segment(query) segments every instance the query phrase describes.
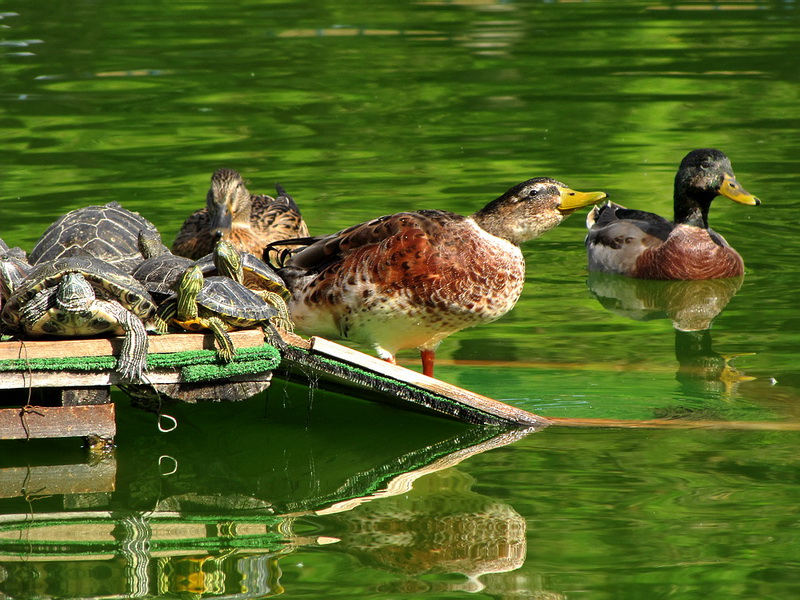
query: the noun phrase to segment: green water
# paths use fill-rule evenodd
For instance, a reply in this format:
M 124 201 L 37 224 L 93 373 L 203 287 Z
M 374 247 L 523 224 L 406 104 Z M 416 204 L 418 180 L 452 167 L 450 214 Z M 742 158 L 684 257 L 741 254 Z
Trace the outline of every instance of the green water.
M 326 233 L 391 211 L 435 207 L 469 214 L 519 181 L 544 174 L 582 190 L 604 190 L 622 204 L 670 215 L 673 173 L 688 149 L 717 146 L 729 155 L 741 183 L 764 202 L 757 208 L 717 200 L 709 220 L 745 257 L 747 276 L 705 332 L 685 333 L 673 328 L 676 292 L 633 289 L 586 278 L 583 212 L 525 248 L 529 280 L 517 308 L 495 324 L 459 333 L 441 344 L 438 377 L 546 416 L 646 419 L 668 415 L 703 420 L 795 422 L 800 414 L 800 346 L 796 189 L 800 186 L 800 13 L 795 2 L 534 2 L 136 2 L 5 0 L 0 7 L 0 131 L 4 143 L 0 191 L 0 237 L 29 249 L 46 226 L 67 209 L 115 200 L 153 220 L 169 242 L 186 216 L 202 205 L 211 173 L 222 165 L 240 170 L 256 193 L 269 193 L 278 181 L 297 199 L 313 233 Z M 155 414 L 135 409 L 118 393 L 118 447 L 113 457 L 90 463 L 76 440 L 0 442 L 0 594 L 7 598 L 142 596 L 349 598 L 748 598 L 792 598 L 799 589 L 797 432 L 551 429 L 514 439 L 278 381 L 265 393 L 245 403 L 168 407 L 178 429 L 159 433 Z M 418 370 L 418 357 L 406 351 L 400 362 Z

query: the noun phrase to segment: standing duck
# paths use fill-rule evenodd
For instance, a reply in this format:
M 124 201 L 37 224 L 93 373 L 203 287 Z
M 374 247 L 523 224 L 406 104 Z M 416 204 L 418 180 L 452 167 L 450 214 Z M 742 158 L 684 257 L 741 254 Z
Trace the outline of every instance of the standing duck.
M 552 178 L 540 177 L 520 183 L 469 217 L 441 210 L 424 210 L 387 215 L 343 230 L 335 234 L 272 244 L 306 244 L 287 259 L 279 272 L 293 295 L 288 307 L 298 329 L 307 334 L 349 339 L 372 347 L 380 357 L 394 364 L 397 351 L 412 348 L 420 349 L 424 375 L 433 376 L 435 352 L 442 340 L 461 329 L 494 321 L 512 309 L 521 293 L 525 276 L 525 263 L 519 245 L 552 229 L 576 209 L 606 199 L 605 192 L 578 193 Z
M 589 270 L 618 274 L 639 279 L 690 280 L 736 277 L 744 274 L 744 264 L 740 255 L 717 233 L 708 227 L 708 213 L 712 200 L 720 194 L 740 204 L 759 205 L 761 200 L 748 192 L 737 182 L 729 159 L 723 152 L 713 149 L 697 149 L 689 153 L 681 163 L 674 182 L 674 222 L 652 213 L 625 208 L 610 202 L 591 210 L 587 219 L 587 226 L 590 230 L 586 238 Z
M 219 169 L 211 176 L 211 186 L 207 195 L 206 207 L 195 212 L 185 221 L 177 236 L 172 249 L 175 254 L 194 259 L 198 259 L 212 252 L 218 239 L 223 239 L 233 244 L 236 249 L 260 256 L 265 246 L 274 241 L 308 235 L 308 229 L 295 202 L 280 185 L 276 185 L 278 198 L 262 195 L 250 195 L 239 172 L 229 169 Z

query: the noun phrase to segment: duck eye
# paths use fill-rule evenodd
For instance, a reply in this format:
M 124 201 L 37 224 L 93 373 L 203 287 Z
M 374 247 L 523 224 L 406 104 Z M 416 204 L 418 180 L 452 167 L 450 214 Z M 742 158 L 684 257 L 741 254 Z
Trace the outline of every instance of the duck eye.
M 537 196 L 539 193 L 539 189 L 537 188 L 531 188 L 533 189 L 529 190 L 528 195 L 529 198 L 533 198 Z

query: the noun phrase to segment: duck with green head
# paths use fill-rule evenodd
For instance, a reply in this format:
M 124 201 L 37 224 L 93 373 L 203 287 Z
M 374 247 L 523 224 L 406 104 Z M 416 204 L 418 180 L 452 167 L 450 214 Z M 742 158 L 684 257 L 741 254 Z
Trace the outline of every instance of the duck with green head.
M 708 215 L 711 202 L 720 194 L 740 204 L 759 205 L 761 200 L 745 190 L 737 181 L 728 158 L 723 152 L 715 149 L 697 149 L 689 153 L 683 160 L 676 175 L 674 187 L 674 220 L 670 221 L 653 213 L 625 208 L 610 202 L 593 209 L 587 219 L 588 234 L 586 240 L 589 270 L 617 274 L 640 279 L 683 280 L 711 279 L 740 276 L 744 274 L 744 263 L 739 253 L 730 246 L 723 237 L 708 226 Z

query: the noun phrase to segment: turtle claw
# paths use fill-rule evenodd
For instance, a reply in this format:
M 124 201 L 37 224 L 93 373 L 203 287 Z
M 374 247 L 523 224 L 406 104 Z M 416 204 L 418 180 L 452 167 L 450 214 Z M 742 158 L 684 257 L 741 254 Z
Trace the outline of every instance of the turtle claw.
M 133 383 L 138 383 L 142 380 L 146 365 L 138 361 L 126 360 L 122 358 L 118 358 L 116 370 L 122 380 Z

